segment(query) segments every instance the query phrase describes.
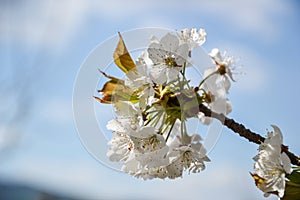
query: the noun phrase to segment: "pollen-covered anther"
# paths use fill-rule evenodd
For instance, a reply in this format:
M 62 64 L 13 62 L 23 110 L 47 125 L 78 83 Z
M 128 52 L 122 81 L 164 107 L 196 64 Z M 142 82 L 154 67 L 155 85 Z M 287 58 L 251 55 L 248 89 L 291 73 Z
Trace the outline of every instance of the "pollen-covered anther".
M 223 75 L 226 74 L 227 70 L 226 72 L 226 65 L 218 63 L 217 62 L 218 68 L 218 72 L 221 74 L 219 75 Z
M 211 103 L 215 100 L 215 96 L 210 92 L 207 92 L 206 94 L 206 92 L 202 94 L 202 97 L 205 102 L 209 104 L 210 103 Z
M 174 57 L 168 57 L 164 59 L 165 64 L 170 67 L 177 67 L 178 66 L 176 62 Z
M 133 147 L 133 145 L 134 144 L 130 143 L 128 149 L 128 151 L 132 151 Z

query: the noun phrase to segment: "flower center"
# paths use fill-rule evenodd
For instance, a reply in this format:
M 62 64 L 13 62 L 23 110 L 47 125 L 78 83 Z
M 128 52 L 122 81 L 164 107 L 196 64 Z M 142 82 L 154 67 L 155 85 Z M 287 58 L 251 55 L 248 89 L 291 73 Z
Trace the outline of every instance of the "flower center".
M 192 152 L 188 150 L 189 151 L 186 151 L 183 153 L 181 162 L 187 165 L 187 166 L 191 166 L 190 165 L 192 161 Z
M 128 147 L 128 151 L 131 151 L 133 148 L 133 144 L 131 142 Z
M 174 57 L 168 57 L 164 59 L 165 64 L 170 67 L 177 67 L 178 66 L 176 62 Z
M 226 74 L 226 65 L 218 63 L 218 72 L 222 75 Z
M 151 136 L 151 137 L 144 140 L 142 146 L 141 146 L 144 151 L 151 151 L 156 150 L 159 146 L 160 140 L 155 136 L 157 135 L 155 135 Z
M 202 94 L 202 97 L 205 102 L 209 104 L 210 103 L 211 103 L 215 100 L 215 96 L 210 92 L 206 92 Z

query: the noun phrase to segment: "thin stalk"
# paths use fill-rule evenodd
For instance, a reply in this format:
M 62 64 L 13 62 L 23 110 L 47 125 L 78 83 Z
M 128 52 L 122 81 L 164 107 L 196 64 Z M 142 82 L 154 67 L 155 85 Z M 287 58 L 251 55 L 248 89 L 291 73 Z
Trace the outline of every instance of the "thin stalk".
M 183 139 L 184 135 L 184 128 L 183 125 L 184 127 L 183 123 L 185 123 L 184 120 L 181 119 L 181 141 Z
M 165 141 L 167 142 L 168 139 L 175 124 L 175 121 L 174 121 L 171 126 L 169 130 L 168 134 Z
M 216 71 L 214 72 L 209 75 L 199 83 L 198 87 L 200 88 L 203 83 L 209 78 L 218 73 L 218 71 Z
M 161 132 L 163 134 L 164 134 L 170 124 L 170 122 L 168 122 Z
M 163 127 L 164 123 L 162 122 L 159 128 L 160 131 Z M 163 112 L 163 120 L 161 121 L 164 121 L 166 116 L 165 112 L 164 114 Z M 154 126 L 155 127 L 156 127 L 158 123 L 160 120 L 159 121 L 160 117 L 156 122 Z
M 154 116 L 150 116 L 150 119 L 145 123 L 145 127 L 146 126 L 154 119 L 160 114 L 161 114 L 161 111 L 155 111 L 157 112 Z

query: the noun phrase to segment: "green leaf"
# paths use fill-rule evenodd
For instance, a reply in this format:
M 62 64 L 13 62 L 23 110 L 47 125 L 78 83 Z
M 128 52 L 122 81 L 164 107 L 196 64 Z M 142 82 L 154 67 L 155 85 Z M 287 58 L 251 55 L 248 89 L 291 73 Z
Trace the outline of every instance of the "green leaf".
M 285 194 L 283 198 L 281 199 L 284 200 L 300 200 L 300 185 L 293 185 L 292 182 L 287 182 L 285 190 Z
M 285 194 L 282 200 L 300 200 L 300 172 L 299 170 L 295 170 L 288 176 L 286 177 L 291 181 L 287 181 L 286 183 Z
M 300 184 L 300 170 L 295 170 L 288 176 L 287 177 L 290 181 L 295 183 Z

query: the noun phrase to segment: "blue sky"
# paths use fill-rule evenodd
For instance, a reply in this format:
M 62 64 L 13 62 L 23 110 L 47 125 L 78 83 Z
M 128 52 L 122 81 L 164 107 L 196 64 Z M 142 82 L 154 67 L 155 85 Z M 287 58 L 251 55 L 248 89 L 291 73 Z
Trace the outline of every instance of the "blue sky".
M 253 164 L 252 157 L 257 153 L 255 144 L 251 144 L 224 128 L 217 144 L 209 155 L 212 161 L 201 174 L 185 174 L 184 178 L 173 181 L 167 180 L 142 181 L 103 166 L 88 153 L 80 142 L 73 119 L 72 104 L 72 92 L 77 73 L 85 59 L 96 46 L 119 31 L 123 32 L 134 28 L 159 27 L 177 30 L 188 27 L 204 28 L 208 35 L 207 40 L 203 47 L 207 51 L 217 47 L 238 58 L 244 73 L 232 87 L 229 96 L 233 106 L 233 111 L 229 116 L 244 124 L 251 129 L 264 135 L 271 124 L 279 125 L 284 135 L 284 141 L 294 153 L 300 154 L 298 127 L 299 110 L 299 65 L 297 61 L 300 52 L 299 5 L 298 1 L 263 0 L 245 1 L 232 0 L 228 1 L 168 1 L 123 1 L 119 0 L 105 1 L 47 1 L 22 1 L 18 2 L 2 1 L 0 8 L 0 60 L 2 73 L 0 75 L 1 109 L 0 138 L 0 180 L 20 182 L 47 190 L 60 192 L 81 197 L 96 198 L 121 198 L 144 197 L 160 199 L 179 199 L 185 197 L 189 199 L 264 199 L 263 195 L 255 186 L 248 172 L 252 170 Z M 15 113 L 21 117 L 8 122 Z

